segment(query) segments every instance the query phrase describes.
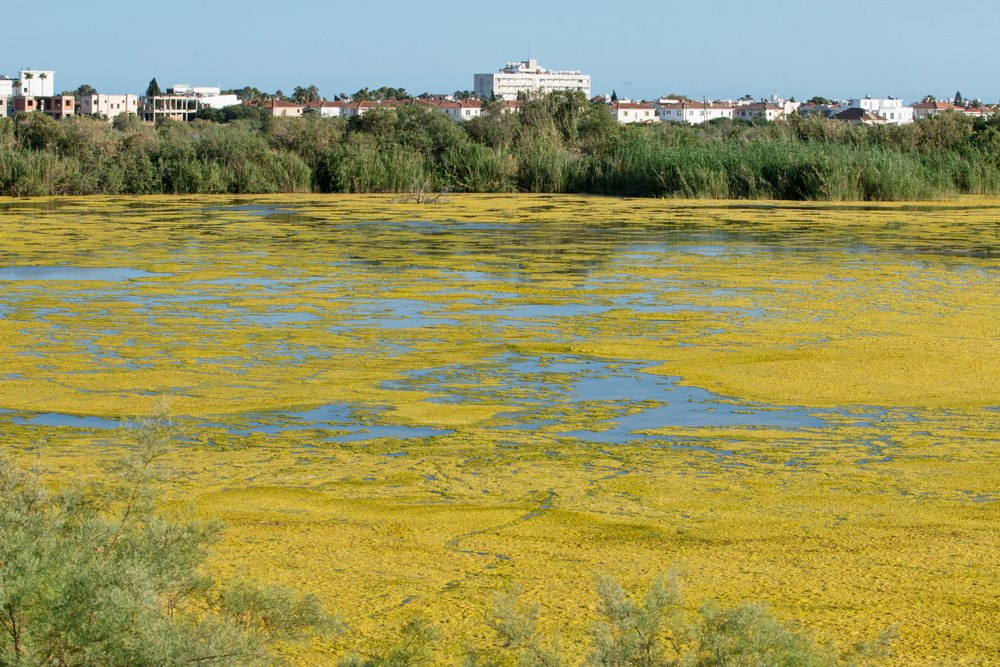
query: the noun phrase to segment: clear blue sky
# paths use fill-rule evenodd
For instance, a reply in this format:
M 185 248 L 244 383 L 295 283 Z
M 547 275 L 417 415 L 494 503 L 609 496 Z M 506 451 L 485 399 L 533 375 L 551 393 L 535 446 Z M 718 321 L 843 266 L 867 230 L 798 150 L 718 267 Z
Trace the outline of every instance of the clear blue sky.
M 0 46 L 0 72 L 14 76 L 20 67 L 56 70 L 56 89 L 71 89 L 88 82 L 102 92 L 142 92 L 153 75 L 163 87 L 178 83 L 291 91 L 297 85 L 316 84 L 327 98 L 365 86 L 400 85 L 412 93 L 472 89 L 472 73 L 493 71 L 509 61 L 532 57 L 552 69 L 579 69 L 592 75 L 593 94 L 617 91 L 620 96 L 649 98 L 670 92 L 709 97 L 767 96 L 900 96 L 909 100 L 930 93 L 940 97 L 960 90 L 964 96 L 996 101 L 1000 94 L 1000 68 L 992 51 L 1000 21 L 1000 3 L 989 0 L 688 0 L 579 1 L 463 3 L 434 0 L 265 1 L 261 0 L 170 0 L 166 2 L 50 0 L 39 6 L 23 1 L 4 6 L 4 38 Z

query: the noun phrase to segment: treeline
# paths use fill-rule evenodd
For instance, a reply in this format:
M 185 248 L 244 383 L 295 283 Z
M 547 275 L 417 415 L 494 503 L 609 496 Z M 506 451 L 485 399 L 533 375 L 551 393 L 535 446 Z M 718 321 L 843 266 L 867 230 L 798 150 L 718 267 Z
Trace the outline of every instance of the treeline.
M 272 118 L 253 106 L 203 111 L 199 120 L 188 124 L 167 121 L 151 126 L 125 116 L 110 124 L 81 116 L 58 122 L 35 113 L 0 120 L 0 195 L 197 193 L 346 192 L 406 192 L 417 186 L 441 192 L 527 192 L 586 193 L 634 196 L 846 200 L 896 200 L 931 199 L 957 194 L 994 194 L 1000 191 L 1000 119 L 972 119 L 950 112 L 906 126 L 856 126 L 820 119 L 793 118 L 772 123 L 722 120 L 695 127 L 671 123 L 619 126 L 604 108 L 590 104 L 578 94 L 557 93 L 524 102 L 520 113 L 503 113 L 496 103 L 487 103 L 487 115 L 458 124 L 437 111 L 417 106 L 373 110 L 349 120 L 309 114 L 300 118 Z

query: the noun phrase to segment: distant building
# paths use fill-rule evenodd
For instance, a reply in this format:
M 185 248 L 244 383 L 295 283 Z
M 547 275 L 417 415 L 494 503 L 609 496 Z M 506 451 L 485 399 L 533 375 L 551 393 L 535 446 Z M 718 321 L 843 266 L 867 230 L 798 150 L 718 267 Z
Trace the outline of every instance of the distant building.
M 54 92 L 54 82 L 55 72 L 50 70 L 21 70 L 19 73 L 18 85 L 14 94 L 17 96 L 30 97 L 55 97 Z
M 539 66 L 535 59 L 525 61 L 509 63 L 503 68 L 493 73 L 474 75 L 474 92 L 483 99 L 490 99 L 494 97 L 506 100 L 516 100 L 520 94 L 536 92 L 546 93 L 565 90 L 581 90 L 588 99 L 591 91 L 590 76 L 577 71 L 559 71 L 547 70 Z
M 75 100 L 73 96 L 14 96 L 13 115 L 25 113 L 39 112 L 58 120 L 75 115 Z
M 205 87 L 193 86 L 186 84 L 175 84 L 166 92 L 176 96 L 191 96 L 196 97 L 200 100 L 201 106 L 216 109 L 220 109 L 241 104 L 237 95 L 233 94 L 222 95 L 220 87 Z
M 656 104 L 657 115 L 660 121 L 694 124 L 698 124 L 722 118 L 733 119 L 734 109 L 732 105 L 687 101 L 678 101 L 670 103 L 660 103 Z
M 322 100 L 308 103 L 305 106 L 307 110 L 314 110 L 324 117 L 341 117 L 343 114 L 343 108 L 348 103 L 339 100 L 335 101 Z
M 912 105 L 914 120 L 921 120 L 948 111 L 954 111 L 959 112 L 964 110 L 949 102 L 934 101 L 916 103 Z
M 8 99 L 4 96 L 0 96 L 0 118 L 4 118 L 8 117 L 9 112 L 8 103 Z
M 0 75 L 0 99 L 5 99 L 11 97 L 15 94 L 15 90 L 17 83 L 16 81 L 4 75 Z
M 424 96 L 424 97 L 411 100 L 408 103 L 426 107 L 443 113 L 456 122 L 466 121 L 481 116 L 483 112 L 483 103 L 477 99 L 457 99 L 446 97 L 437 97 Z
M 168 118 L 184 121 L 191 121 L 201 108 L 219 109 L 240 104 L 239 98 L 234 94 L 222 95 L 219 87 L 195 87 L 185 84 L 174 84 L 164 95 L 152 96 L 142 96 L 139 101 L 139 116 L 143 121 L 154 122 L 161 118 Z
M 269 112 L 272 117 L 301 117 L 306 109 L 306 105 L 298 104 L 277 99 L 272 99 L 259 105 Z
M 797 111 L 799 115 L 805 118 L 815 117 L 830 118 L 844 109 L 838 104 L 819 104 L 807 103 L 800 106 Z
M 833 115 L 831 119 L 852 124 L 877 125 L 883 125 L 887 123 L 887 120 L 874 112 L 863 109 L 859 107 L 852 107 Z
M 618 123 L 624 124 L 657 122 L 656 110 L 652 104 L 646 104 L 616 101 L 607 106 L 612 115 Z
M 786 114 L 783 107 L 773 104 L 765 102 L 759 102 L 735 106 L 734 114 L 734 118 L 745 120 L 763 119 L 769 121 L 777 120 L 785 117 Z
M 908 124 L 914 121 L 915 116 L 913 107 L 903 105 L 902 100 L 894 97 L 882 98 L 854 98 L 842 103 L 844 110 L 856 108 L 872 112 L 884 118 L 887 124 L 898 125 Z
M 139 97 L 132 94 L 89 94 L 80 97 L 80 113 L 90 115 L 102 114 L 110 119 L 122 114 L 138 114 L 139 106 Z
M 169 118 L 174 120 L 189 121 L 193 119 L 202 106 L 199 98 L 192 96 L 163 95 L 159 96 L 144 96 L 140 98 L 139 117 L 146 122 L 155 122 L 162 118 Z

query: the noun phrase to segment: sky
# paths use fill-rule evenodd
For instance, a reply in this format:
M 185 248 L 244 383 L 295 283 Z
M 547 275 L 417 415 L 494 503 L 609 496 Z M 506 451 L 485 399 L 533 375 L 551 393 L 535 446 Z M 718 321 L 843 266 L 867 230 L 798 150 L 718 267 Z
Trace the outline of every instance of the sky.
M 383 85 L 403 87 L 413 94 L 472 89 L 474 73 L 495 71 L 506 63 L 532 57 L 549 69 L 578 69 L 592 76 L 592 93 L 647 100 L 673 92 L 708 99 L 778 95 L 802 100 L 816 95 L 832 98 L 897 96 L 913 102 L 929 93 L 943 99 L 960 90 L 964 97 L 994 102 L 1000 97 L 1000 70 L 991 51 L 1000 21 L 1000 3 L 989 0 L 716 0 L 599 2 L 595 0 L 501 3 L 424 0 L 231 1 L 172 0 L 161 3 L 48 0 L 42 10 L 25 1 L 4 7 L 5 36 L 0 45 L 0 73 L 15 77 L 19 68 L 54 69 L 56 92 L 89 83 L 103 93 L 143 92 L 153 76 L 164 89 L 175 83 L 238 88 L 248 84 L 269 92 L 316 84 L 325 97 Z

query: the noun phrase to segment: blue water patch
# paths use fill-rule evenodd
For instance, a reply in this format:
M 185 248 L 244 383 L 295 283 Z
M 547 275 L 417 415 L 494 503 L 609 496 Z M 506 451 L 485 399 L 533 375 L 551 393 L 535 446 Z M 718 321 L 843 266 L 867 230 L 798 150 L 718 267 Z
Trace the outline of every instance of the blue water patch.
M 382 388 L 397 390 L 417 390 L 435 394 L 434 401 L 451 403 L 474 402 L 508 404 L 512 409 L 498 415 L 497 431 L 542 431 L 557 437 L 568 437 L 595 443 L 623 443 L 635 440 L 660 440 L 664 438 L 643 432 L 670 427 L 735 427 L 792 429 L 825 427 L 829 425 L 824 417 L 835 411 L 771 405 L 730 399 L 700 388 L 679 385 L 680 378 L 642 372 L 649 364 L 635 361 L 608 362 L 579 356 L 555 355 L 533 358 L 510 354 L 486 361 L 479 367 L 457 365 L 413 372 L 404 379 L 385 383 Z M 600 420 L 587 429 L 559 429 L 563 419 L 570 421 L 575 413 L 585 413 L 589 410 L 618 413 L 615 417 Z
M 122 424 L 118 421 L 91 416 L 83 416 L 55 413 L 39 413 L 25 416 L 21 415 L 13 417 L 13 422 L 20 425 L 31 425 L 88 429 L 116 429 Z
M 135 269 L 116 267 L 41 266 L 9 266 L 0 268 L 0 281 L 85 281 L 118 282 L 140 278 L 157 277 L 169 277 L 173 275 L 169 273 L 156 273 Z

